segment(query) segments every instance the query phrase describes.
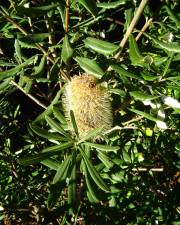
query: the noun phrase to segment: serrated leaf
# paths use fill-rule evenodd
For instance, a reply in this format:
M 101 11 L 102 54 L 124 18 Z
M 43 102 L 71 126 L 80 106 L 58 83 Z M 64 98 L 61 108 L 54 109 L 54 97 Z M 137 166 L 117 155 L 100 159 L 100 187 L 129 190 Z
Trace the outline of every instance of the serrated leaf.
M 70 138 L 70 135 L 66 133 L 62 127 L 59 125 L 61 124 L 59 124 L 54 120 L 50 118 L 50 117 L 46 115 L 45 118 L 47 122 L 50 126 L 50 127 L 56 131 L 57 132 L 63 135 L 68 138 Z
M 96 17 L 98 13 L 97 4 L 96 6 L 96 1 L 94 0 L 78 0 L 78 3 L 82 4 L 92 15 Z
M 56 145 L 48 148 L 45 148 L 41 153 L 26 157 L 23 158 L 19 160 L 19 163 L 23 165 L 37 164 L 38 163 L 54 155 L 56 155 L 63 150 L 64 150 L 73 146 L 73 142 L 67 142 L 65 143 L 60 145 Z
M 68 156 L 61 164 L 62 165 L 59 165 L 58 169 L 55 175 L 53 180 L 53 184 L 55 184 L 64 180 L 67 178 L 69 168 L 71 164 L 72 159 L 72 155 Z
M 131 34 L 129 37 L 129 53 L 130 59 L 133 65 L 136 66 L 143 66 L 144 64 L 144 60 L 143 62 L 144 57 L 142 56 L 140 52 L 137 44 L 135 39 L 133 35 Z
M 156 38 L 148 34 L 144 33 L 143 34 L 151 40 L 161 48 L 164 50 L 166 50 L 172 52 L 180 52 L 180 45 L 175 43 L 166 43 L 162 41 L 160 41 Z
M 43 15 L 46 15 L 48 11 L 52 10 L 53 9 L 58 7 L 59 5 L 59 3 L 55 4 L 47 5 L 36 7 L 32 7 L 28 8 L 21 6 L 15 6 L 16 11 L 20 14 L 22 14 L 29 17 L 36 17 L 36 18 Z
M 152 100 L 157 98 L 160 96 L 155 96 L 149 95 L 145 93 L 138 91 L 133 91 L 129 93 L 131 94 L 130 95 L 133 97 L 134 97 L 135 100 L 145 101 L 148 100 Z
M 25 67 L 29 65 L 30 64 L 32 64 L 36 56 L 34 56 L 30 58 L 21 64 L 11 69 L 5 71 L 1 71 L 0 74 L 0 81 L 12 76 L 14 76 L 19 72 Z
M 123 76 L 136 79 L 138 80 L 142 80 L 140 76 L 139 78 L 137 75 L 130 72 L 126 70 L 122 67 L 120 65 L 114 64 L 109 66 L 114 70 L 121 76 Z
M 22 36 L 22 34 L 18 34 L 18 41 L 20 41 L 24 43 L 30 44 L 42 42 L 47 39 L 49 38 L 50 34 L 48 33 L 36 33 L 34 34 L 29 34 L 25 36 Z
M 98 150 L 107 152 L 110 151 L 115 151 L 119 150 L 119 146 L 111 146 L 99 144 L 89 142 L 85 142 L 82 144 L 86 144 L 84 145 L 94 148 L 98 151 Z
M 1 84 L 0 82 L 0 93 L 2 93 L 6 90 L 10 83 L 11 79 L 12 78 L 7 78 L 9 79 L 5 79 Z
M 15 51 L 20 63 L 22 63 L 22 60 L 21 49 L 18 39 L 16 39 L 15 42 Z
M 103 191 L 108 192 L 109 192 L 109 189 L 105 183 L 102 179 L 97 171 L 88 158 L 84 151 L 80 148 L 79 149 L 83 157 L 89 173 L 90 173 L 90 174 L 92 178 L 99 188 L 101 188 Z
M 99 3 L 98 2 L 97 7 L 102 8 L 109 9 L 113 9 L 119 7 L 119 6 L 124 4 L 128 1 L 126 0 L 118 0 L 120 1 L 110 2 L 105 2 Z
M 83 70 L 84 70 L 88 73 L 91 74 L 100 79 L 104 75 L 104 71 L 101 68 L 96 62 L 95 60 L 87 59 L 89 58 L 80 57 L 76 57 L 75 59 Z
M 97 52 L 107 56 L 107 55 L 111 55 L 115 53 L 119 48 L 119 46 L 109 42 L 101 40 L 94 38 L 89 37 L 84 40 L 85 45 L 90 48 Z
M 62 48 L 61 57 L 63 61 L 67 64 L 68 64 L 70 59 L 72 58 L 73 54 L 73 50 L 70 45 L 68 38 L 68 37 L 69 36 L 65 35 Z
M 42 72 L 43 73 L 46 61 L 46 57 L 47 56 L 43 55 L 40 62 L 38 66 L 34 68 L 35 70 L 33 74 L 32 75 L 32 76 L 36 76 L 37 77 L 41 76 Z

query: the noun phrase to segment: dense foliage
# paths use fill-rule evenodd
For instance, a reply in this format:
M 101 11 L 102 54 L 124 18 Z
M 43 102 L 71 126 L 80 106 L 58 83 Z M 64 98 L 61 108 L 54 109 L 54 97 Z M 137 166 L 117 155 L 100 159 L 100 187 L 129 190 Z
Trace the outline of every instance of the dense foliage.
M 0 174 L 0 224 L 95 224 L 99 225 L 112 224 L 170 224 L 179 225 L 178 185 L 180 181 L 178 159 L 180 148 L 179 140 L 180 120 L 180 84 L 179 80 L 180 58 L 180 3 L 174 0 L 158 1 L 144 0 L 140 1 L 122 0 L 112 1 L 78 0 L 80 1 L 11 0 L 1 1 L 0 6 Z M 113 116 L 113 128 L 107 131 L 105 137 L 96 140 L 96 136 L 101 135 L 102 129 L 98 127 L 92 130 L 82 137 L 80 136 L 73 111 L 70 112 L 70 119 L 73 132 L 69 128 L 64 113 L 62 99 L 64 88 L 70 78 L 84 72 L 91 74 L 108 89 L 112 106 Z

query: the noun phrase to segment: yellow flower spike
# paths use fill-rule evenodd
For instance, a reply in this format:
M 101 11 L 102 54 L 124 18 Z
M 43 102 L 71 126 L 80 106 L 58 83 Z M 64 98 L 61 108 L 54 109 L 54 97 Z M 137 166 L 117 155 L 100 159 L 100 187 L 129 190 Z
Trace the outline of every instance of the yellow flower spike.
M 101 84 L 97 84 L 97 79 L 90 75 L 86 74 L 83 74 L 78 76 L 74 76 L 66 85 L 63 98 L 63 102 L 65 113 L 66 118 L 70 121 L 70 111 L 72 110 L 74 114 L 80 137 L 84 137 L 87 133 L 95 128 L 103 127 L 102 134 L 99 135 L 102 136 L 104 132 L 111 128 L 113 119 L 111 107 L 110 97 L 106 88 Z M 71 124 L 70 129 L 72 130 Z

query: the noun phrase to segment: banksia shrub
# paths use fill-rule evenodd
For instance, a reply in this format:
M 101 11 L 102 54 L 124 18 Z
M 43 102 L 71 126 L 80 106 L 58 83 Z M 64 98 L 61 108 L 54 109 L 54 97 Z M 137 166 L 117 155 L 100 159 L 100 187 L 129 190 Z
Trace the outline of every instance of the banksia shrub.
M 73 110 L 80 137 L 85 136 L 87 133 L 95 128 L 99 128 L 102 127 L 102 134 L 107 130 L 111 128 L 112 124 L 112 115 L 110 97 L 106 88 L 102 86 L 102 84 L 97 83 L 97 80 L 92 76 L 87 74 L 83 74 L 79 76 L 74 76 L 71 81 L 69 81 L 65 88 L 65 91 L 63 100 L 65 111 L 66 116 L 69 121 L 70 119 L 70 111 Z

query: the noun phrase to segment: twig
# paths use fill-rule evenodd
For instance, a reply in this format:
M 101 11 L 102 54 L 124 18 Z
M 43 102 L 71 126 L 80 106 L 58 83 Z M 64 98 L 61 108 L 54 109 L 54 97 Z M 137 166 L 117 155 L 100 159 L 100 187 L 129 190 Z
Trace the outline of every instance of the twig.
M 121 126 L 116 126 L 111 129 L 105 132 L 105 134 L 108 134 L 116 130 L 125 130 L 128 129 L 126 130 L 131 129 L 134 130 L 139 128 L 134 126 L 133 126 L 119 127 Z
M 119 25 L 124 26 L 124 23 L 109 17 L 108 16 L 107 20 L 115 23 Z
M 123 123 L 122 122 L 123 126 L 130 124 L 130 123 L 138 121 L 142 119 L 143 118 L 145 118 L 143 116 L 139 116 L 139 117 L 131 119 L 131 120 Z
M 148 1 L 149 0 L 142 0 L 136 12 L 136 13 L 133 18 L 130 25 L 128 26 L 130 27 L 128 27 L 123 39 L 122 40 L 120 44 L 120 51 L 115 55 L 115 59 L 118 59 L 127 41 L 129 36 L 134 28 L 138 21 L 139 20 L 144 8 Z
M 12 80 L 11 79 L 10 83 L 15 86 L 27 96 L 37 104 L 43 108 L 46 109 L 48 108 L 42 103 L 30 94 L 25 92 L 25 90 L 14 81 Z
M 69 14 L 70 4 L 70 0 L 67 0 L 66 3 L 66 18 L 65 31 L 67 34 L 69 27 Z
M 136 41 L 138 41 L 140 37 L 141 37 L 143 33 L 149 26 L 153 20 L 151 17 L 144 25 L 141 30 L 136 37 Z

